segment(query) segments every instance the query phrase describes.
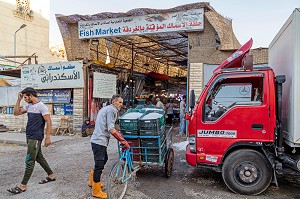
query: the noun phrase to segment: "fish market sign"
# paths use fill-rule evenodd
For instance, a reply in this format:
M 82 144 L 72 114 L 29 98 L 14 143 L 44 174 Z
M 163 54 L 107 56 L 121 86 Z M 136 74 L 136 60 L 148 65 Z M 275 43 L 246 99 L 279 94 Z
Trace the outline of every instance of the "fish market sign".
M 21 87 L 23 88 L 28 87 L 32 87 L 36 89 L 63 88 L 84 88 L 83 69 L 83 65 L 82 61 L 73 61 L 71 62 L 66 62 L 47 64 L 42 64 L 23 66 L 21 70 Z
M 204 26 L 204 9 L 203 8 L 199 9 L 196 9 L 178 12 L 165 13 L 159 14 L 153 14 L 142 16 L 138 16 L 118 18 L 106 19 L 102 20 L 86 21 L 78 21 L 78 29 L 79 39 L 97 38 L 101 37 L 120 36 L 138 35 L 145 34 L 150 34 L 167 32 L 182 31 L 198 31 L 203 30 Z

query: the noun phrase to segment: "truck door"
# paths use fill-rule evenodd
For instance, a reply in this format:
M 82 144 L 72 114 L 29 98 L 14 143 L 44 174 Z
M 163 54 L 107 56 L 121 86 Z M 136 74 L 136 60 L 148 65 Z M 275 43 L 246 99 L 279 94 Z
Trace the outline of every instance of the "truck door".
M 266 77 L 264 77 L 264 73 L 255 72 L 232 75 L 225 74 L 218 77 L 210 84 L 207 94 L 202 97 L 200 104 L 202 104 L 202 115 L 200 123 L 197 127 L 197 148 L 204 153 L 209 155 L 210 158 L 202 158 L 203 162 L 210 163 L 216 163 L 220 161 L 223 154 L 229 147 L 235 143 L 248 142 L 262 142 L 269 141 L 269 132 L 271 134 L 268 105 L 268 90 L 263 86 L 267 83 Z

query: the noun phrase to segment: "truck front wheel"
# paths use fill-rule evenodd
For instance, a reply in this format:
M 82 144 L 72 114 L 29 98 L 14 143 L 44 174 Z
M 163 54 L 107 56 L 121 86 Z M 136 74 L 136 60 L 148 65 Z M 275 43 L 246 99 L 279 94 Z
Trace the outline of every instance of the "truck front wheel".
M 225 160 L 222 169 L 222 173 L 223 179 L 225 183 L 229 189 L 236 193 L 247 195 L 257 195 L 261 193 L 267 189 L 272 179 L 272 168 L 270 164 L 263 154 L 262 154 L 257 151 L 249 149 L 244 149 L 242 150 L 238 150 L 231 153 Z

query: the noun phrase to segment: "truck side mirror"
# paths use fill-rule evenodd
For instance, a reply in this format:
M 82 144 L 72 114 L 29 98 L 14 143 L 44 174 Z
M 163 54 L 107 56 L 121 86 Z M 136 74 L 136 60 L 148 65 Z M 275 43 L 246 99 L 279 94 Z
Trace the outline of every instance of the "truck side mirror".
M 253 55 L 251 55 L 247 54 L 243 59 L 243 63 L 242 63 L 245 70 L 252 70 L 253 68 Z
M 191 90 L 190 93 L 190 98 L 189 98 L 190 100 L 189 105 L 190 103 L 190 108 L 193 109 L 195 105 L 195 95 L 194 90 Z

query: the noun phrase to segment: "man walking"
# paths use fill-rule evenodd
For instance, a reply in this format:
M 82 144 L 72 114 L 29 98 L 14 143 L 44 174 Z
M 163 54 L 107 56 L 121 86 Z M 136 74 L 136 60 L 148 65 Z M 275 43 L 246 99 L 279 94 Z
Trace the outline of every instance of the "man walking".
M 42 184 L 57 180 L 43 155 L 41 149 L 41 144 L 44 137 L 44 133 L 45 121 L 47 124 L 46 131 L 45 146 L 47 147 L 51 144 L 50 135 L 52 126 L 49 112 L 47 106 L 38 100 L 35 88 L 27 87 L 22 91 L 18 94 L 18 98 L 16 104 L 14 108 L 14 115 L 17 116 L 22 114 L 27 113 L 28 119 L 26 130 L 27 146 L 26 167 L 24 176 L 22 181 L 20 185 L 13 188 L 7 190 L 14 194 L 18 194 L 27 190 L 27 183 L 29 180 L 33 171 L 35 164 L 35 160 L 39 163 L 49 176 L 44 179 L 38 183 Z M 23 98 L 29 104 L 23 108 L 20 107 L 20 103 Z
M 182 99 L 180 103 L 180 127 L 179 134 L 181 138 L 185 132 L 186 128 L 185 130 L 185 120 L 186 104 L 186 95 L 183 95 Z
M 91 144 L 94 157 L 95 164 L 94 169 L 92 169 L 90 173 L 90 177 L 88 182 L 88 186 L 92 186 L 92 196 L 99 198 L 107 198 L 107 194 L 102 191 L 103 184 L 100 181 L 102 172 L 106 163 L 108 159 L 107 151 L 107 147 L 109 143 L 110 135 L 111 134 L 121 143 L 123 151 L 130 148 L 130 147 L 126 140 L 125 140 L 120 132 L 115 129 L 115 124 L 117 117 L 118 111 L 122 108 L 123 104 L 123 98 L 117 94 L 112 96 L 111 103 L 110 105 L 106 106 L 100 110 L 97 116 L 95 127 L 95 129 L 91 137 Z

